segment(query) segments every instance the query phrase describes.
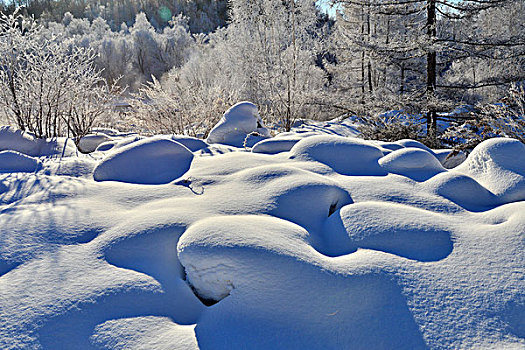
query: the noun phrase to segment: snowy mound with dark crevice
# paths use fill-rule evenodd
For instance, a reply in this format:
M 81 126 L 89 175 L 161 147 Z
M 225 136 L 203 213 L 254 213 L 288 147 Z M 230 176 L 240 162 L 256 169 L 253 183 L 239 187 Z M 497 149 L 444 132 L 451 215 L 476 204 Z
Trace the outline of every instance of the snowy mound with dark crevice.
M 209 145 L 178 136 L 116 139 L 111 149 L 72 157 L 42 159 L 43 167 L 28 173 L 14 171 L 0 174 L 0 348 L 85 349 L 521 349 L 525 347 L 525 246 L 524 145 L 512 139 L 488 140 L 477 147 L 460 167 L 445 169 L 439 153 L 408 140 L 396 143 L 366 141 L 350 137 L 313 134 L 305 137 L 279 136 L 289 144 L 263 140 L 250 151 L 220 144 Z

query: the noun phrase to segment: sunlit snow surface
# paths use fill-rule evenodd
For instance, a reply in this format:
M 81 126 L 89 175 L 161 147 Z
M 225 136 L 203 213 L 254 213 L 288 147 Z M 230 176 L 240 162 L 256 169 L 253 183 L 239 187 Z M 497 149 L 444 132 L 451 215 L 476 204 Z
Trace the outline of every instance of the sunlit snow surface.
M 509 139 L 490 140 L 477 147 L 463 164 L 447 171 L 432 152 L 413 142 L 386 144 L 338 136 L 282 135 L 251 151 L 172 137 L 115 142 L 106 152 L 41 159 L 9 155 L 24 172 L 0 173 L 0 349 L 40 348 L 49 349 L 109 348 L 114 349 L 482 349 L 525 348 L 525 145 Z M 163 183 L 159 185 L 142 185 L 123 182 Z M 39 165 L 35 172 L 27 172 L 30 164 Z

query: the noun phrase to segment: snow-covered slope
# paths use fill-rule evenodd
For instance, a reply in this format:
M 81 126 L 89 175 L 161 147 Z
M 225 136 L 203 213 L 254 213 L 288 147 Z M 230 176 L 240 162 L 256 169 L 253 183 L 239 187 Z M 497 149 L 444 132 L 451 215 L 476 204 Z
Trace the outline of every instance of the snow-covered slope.
M 11 172 L 0 174 L 0 349 L 372 349 L 523 349 L 525 345 L 525 195 L 523 187 L 525 147 L 515 140 L 501 139 L 483 142 L 460 167 L 446 170 L 433 152 L 414 142 L 380 143 L 339 136 L 316 136 L 317 130 L 301 137 L 287 134 L 253 147 L 253 152 L 202 143 L 191 151 L 182 138 L 137 139 L 86 155 L 80 154 L 62 158 L 33 158 L 10 152 L 8 157 L 14 160 Z

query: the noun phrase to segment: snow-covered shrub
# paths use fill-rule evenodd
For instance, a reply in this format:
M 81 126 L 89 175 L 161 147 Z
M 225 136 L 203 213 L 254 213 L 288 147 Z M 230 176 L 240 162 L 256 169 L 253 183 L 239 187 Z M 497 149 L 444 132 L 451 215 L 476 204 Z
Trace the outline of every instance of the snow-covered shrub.
M 359 128 L 360 131 L 363 138 L 371 140 L 394 141 L 405 139 L 419 139 L 423 136 L 422 123 L 419 119 L 395 111 L 386 113 L 379 114 L 365 118 L 361 118 L 363 122 Z
M 481 104 L 465 118 L 452 124 L 445 132 L 442 138 L 447 142 L 458 145 L 459 148 L 472 148 L 485 140 L 496 137 L 507 137 L 514 138 L 525 143 L 525 90 L 523 86 L 515 84 L 510 87 L 506 97 L 502 99 L 499 103 L 491 104 Z

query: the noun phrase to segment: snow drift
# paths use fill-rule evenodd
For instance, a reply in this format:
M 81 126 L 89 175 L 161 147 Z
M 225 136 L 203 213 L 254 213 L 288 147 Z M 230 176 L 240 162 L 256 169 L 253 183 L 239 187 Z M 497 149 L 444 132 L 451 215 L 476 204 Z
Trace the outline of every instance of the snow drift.
M 194 155 L 186 147 L 179 143 L 171 140 L 158 138 L 146 139 L 132 143 L 119 149 L 105 158 L 94 170 L 94 179 L 97 181 L 116 181 L 143 184 L 162 184 L 167 183 L 181 176 L 188 170 Z
M 258 137 L 250 146 L 251 147 L 254 143 L 270 136 L 269 130 L 265 127 L 256 107 L 252 102 L 240 102 L 226 111 L 221 119 L 210 132 L 207 139 L 207 143 L 220 143 L 240 147 L 242 147 L 247 136 L 252 133 L 256 133 Z
M 177 349 L 366 349 L 521 348 L 525 347 L 524 210 L 524 147 L 515 140 L 501 139 L 484 142 L 458 168 L 445 169 L 440 162 L 439 153 L 407 140 L 397 143 L 383 143 L 314 133 L 304 137 L 284 135 L 287 145 L 266 141 L 249 153 L 245 149 L 187 141 L 194 153 L 174 137 L 131 138 L 115 141 L 111 149 L 73 157 L 41 159 L 42 166 L 29 173 L 15 171 L 13 164 L 0 178 L 0 347 L 4 349 L 34 348 L 55 349 L 121 349 L 138 348 Z M 37 160 L 8 151 L 20 170 Z

